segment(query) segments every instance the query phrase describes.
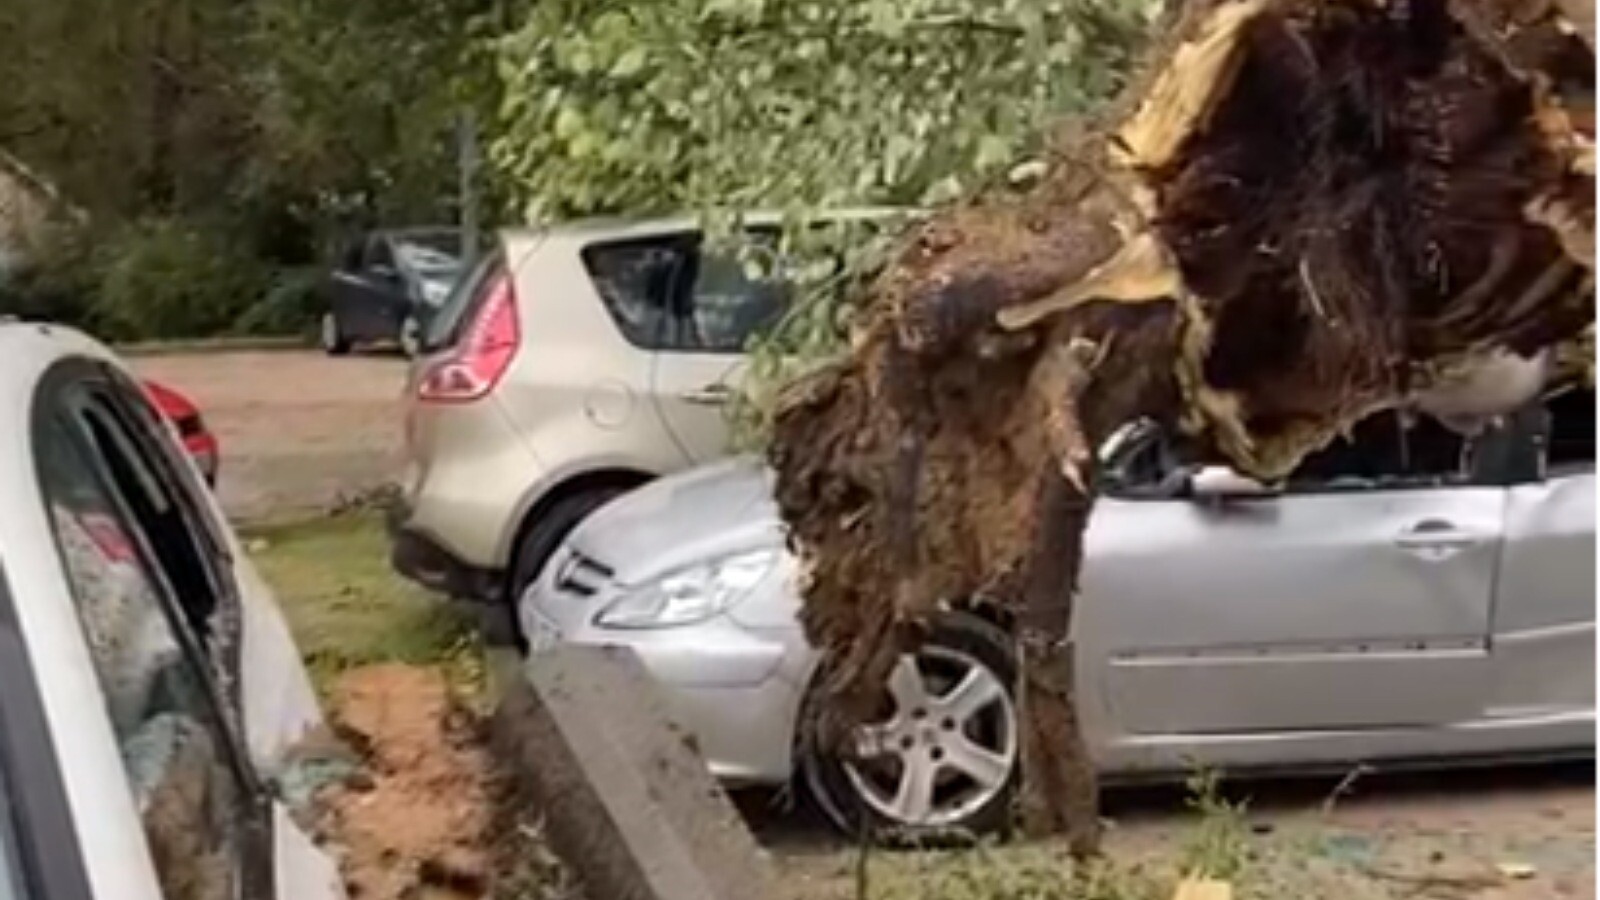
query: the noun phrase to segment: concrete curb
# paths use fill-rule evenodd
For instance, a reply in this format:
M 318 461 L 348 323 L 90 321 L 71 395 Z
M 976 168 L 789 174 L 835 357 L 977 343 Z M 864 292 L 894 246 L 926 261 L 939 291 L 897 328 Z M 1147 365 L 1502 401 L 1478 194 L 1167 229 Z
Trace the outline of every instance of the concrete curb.
M 629 647 L 562 646 L 510 671 L 497 664 L 491 679 L 501 698 L 491 725 L 491 746 L 500 764 L 510 769 L 521 795 L 543 815 L 551 846 L 582 882 L 587 896 L 609 900 L 767 900 L 776 896 L 776 880 L 767 857 L 720 786 L 711 777 L 689 734 L 669 719 L 661 692 Z

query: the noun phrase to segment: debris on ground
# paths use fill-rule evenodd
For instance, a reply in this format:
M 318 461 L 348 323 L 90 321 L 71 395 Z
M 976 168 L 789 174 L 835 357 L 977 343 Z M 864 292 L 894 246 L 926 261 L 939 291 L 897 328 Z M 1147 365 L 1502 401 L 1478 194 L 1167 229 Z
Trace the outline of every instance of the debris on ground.
M 396 664 L 369 665 L 342 673 L 329 688 L 330 715 L 336 732 L 360 759 L 359 769 L 320 796 L 320 835 L 338 854 L 352 900 L 479 900 L 493 896 L 522 900 L 575 900 L 579 896 L 522 811 L 501 802 L 510 795 L 503 778 L 492 768 L 481 723 L 453 693 L 442 668 Z
M 1172 900 L 1233 900 L 1233 889 L 1231 883 L 1226 881 L 1192 878 L 1185 878 L 1177 887 Z
M 827 652 L 836 728 L 869 713 L 896 659 L 950 603 L 985 602 L 1013 627 L 1021 650 L 1023 824 L 1034 832 L 1065 832 L 1085 855 L 1098 845 L 1097 787 L 1073 711 L 1070 619 L 1096 474 L 1093 453 L 1118 427 L 1141 417 L 1159 423 L 1189 461 L 1222 462 L 1269 483 L 1366 416 L 1389 408 L 1425 413 L 1467 431 L 1567 380 L 1593 380 L 1594 262 L 1593 46 L 1561 9 L 1547 0 L 1195 0 L 1183 5 L 1141 79 L 1100 127 L 1063 129 L 1037 183 L 1002 187 L 927 219 L 859 298 L 850 356 L 791 386 L 780 401 L 770 458 L 777 473 L 777 499 L 806 569 L 802 619 L 811 642 Z

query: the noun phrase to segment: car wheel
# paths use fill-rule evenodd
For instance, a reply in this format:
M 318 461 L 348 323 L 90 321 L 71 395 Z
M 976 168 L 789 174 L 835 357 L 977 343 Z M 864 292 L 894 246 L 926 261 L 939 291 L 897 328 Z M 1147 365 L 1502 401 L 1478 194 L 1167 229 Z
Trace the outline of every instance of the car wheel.
M 820 692 L 811 691 L 801 718 L 800 774 L 811 797 L 834 824 L 851 835 L 866 833 L 878 839 L 919 840 L 962 838 L 1006 830 L 1020 766 L 1020 726 L 1013 694 L 1017 660 L 1010 639 L 1002 630 L 974 616 L 957 612 L 940 620 L 918 653 L 903 655 L 892 673 L 879 716 L 852 729 L 843 746 L 824 747 L 823 729 L 817 728 Z
M 351 343 L 343 333 L 336 316 L 331 311 L 323 314 L 320 326 L 320 343 L 325 352 L 329 355 L 337 356 L 347 354 L 351 348 Z
M 516 610 L 524 593 L 535 581 L 549 558 L 573 529 L 592 512 L 626 490 L 621 487 L 602 487 L 586 490 L 560 499 L 543 512 L 526 531 L 518 545 L 512 568 L 504 613 L 509 622 L 486 635 L 491 642 L 515 643 L 521 648 L 523 637 L 520 632 Z
M 398 340 L 401 351 L 408 358 L 414 358 L 419 355 L 421 348 L 421 325 L 414 316 L 407 315 L 401 323 Z

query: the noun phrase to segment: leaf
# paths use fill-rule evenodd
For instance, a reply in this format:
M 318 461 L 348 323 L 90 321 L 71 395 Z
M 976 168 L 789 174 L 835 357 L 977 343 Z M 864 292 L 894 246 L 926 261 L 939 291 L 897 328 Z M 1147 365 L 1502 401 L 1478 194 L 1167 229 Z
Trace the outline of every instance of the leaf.
M 641 46 L 635 46 L 624 53 L 613 65 L 610 73 L 613 78 L 626 78 L 638 74 L 644 67 L 648 59 L 648 54 L 645 48 Z

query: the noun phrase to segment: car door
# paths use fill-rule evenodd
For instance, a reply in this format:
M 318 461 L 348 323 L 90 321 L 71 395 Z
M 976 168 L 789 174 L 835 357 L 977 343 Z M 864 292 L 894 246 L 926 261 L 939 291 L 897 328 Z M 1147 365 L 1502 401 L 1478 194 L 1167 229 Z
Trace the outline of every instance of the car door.
M 774 229 L 754 229 L 747 233 L 745 246 L 713 247 L 695 240 L 688 254 L 688 266 L 674 293 L 674 307 L 666 347 L 654 356 L 652 381 L 655 400 L 671 432 L 693 461 L 704 462 L 721 458 L 730 451 L 728 408 L 742 376 L 749 339 L 775 324 L 787 307 L 789 291 L 776 255 L 779 234 Z
M 1435 433 L 1432 453 L 1401 439 L 1392 417 L 1367 422 L 1353 438 L 1309 459 L 1279 494 L 1229 497 L 1106 498 L 1091 521 L 1078 621 L 1095 710 L 1107 741 L 1205 754 L 1226 736 L 1419 726 L 1471 720 L 1483 709 L 1491 674 L 1488 642 L 1494 577 L 1502 545 L 1506 490 L 1464 464 L 1470 458 L 1455 441 Z
M 398 333 L 400 325 L 410 308 L 409 288 L 398 267 L 388 239 L 379 233 L 365 239 L 354 265 L 350 265 L 350 260 L 335 273 L 333 290 L 335 310 L 345 337 L 365 341 L 393 339 Z
M 582 410 L 583 421 L 604 434 L 603 445 L 623 450 L 634 467 L 646 460 L 648 471 L 669 471 L 693 462 L 670 428 L 653 379 L 658 357 L 673 350 L 672 297 L 684 275 L 695 243 L 692 233 L 668 232 L 649 236 L 606 239 L 587 244 L 580 252 L 584 272 L 604 311 L 594 322 L 604 333 L 578 319 L 562 327 L 570 327 L 570 345 L 599 360 L 580 378 L 571 379 L 567 386 L 575 395 L 560 402 Z M 535 410 L 536 404 L 511 401 L 520 409 Z M 550 389 L 540 384 L 540 393 L 549 398 Z
M 17 605 L 27 587 L 26 578 L 14 588 L 6 564 L 18 561 L 0 559 L 0 811 L 0 898 L 26 897 L 38 900 L 92 900 L 94 879 L 117 885 L 120 896 L 130 900 L 157 896 L 153 877 L 137 870 L 142 857 L 103 852 L 117 844 L 115 823 L 132 819 L 131 810 L 119 817 L 111 804 L 100 802 L 95 823 L 87 829 L 73 815 L 66 783 L 69 766 L 85 764 L 81 754 L 69 759 L 53 736 L 44 704 L 37 656 L 57 648 L 28 643 Z M 88 832 L 88 841 L 79 842 L 82 833 Z
M 1587 745 L 1592 746 L 1595 691 L 1596 494 L 1593 390 L 1572 390 L 1549 401 L 1549 418 L 1537 424 L 1543 464 L 1516 480 L 1508 491 L 1506 552 L 1498 573 L 1493 622 L 1496 675 L 1488 715 L 1495 719 L 1578 717 Z
M 189 467 L 136 388 L 111 369 L 79 369 L 49 391 L 36 427 L 48 511 L 126 769 L 127 785 L 143 820 L 145 843 L 168 900 L 224 900 L 294 896 L 331 900 L 342 895 L 333 866 L 316 852 L 273 798 L 261 770 L 248 698 L 260 692 L 263 636 L 257 632 L 264 616 L 241 596 L 232 561 L 236 551 Z M 271 661 L 298 671 L 299 661 L 279 659 Z

